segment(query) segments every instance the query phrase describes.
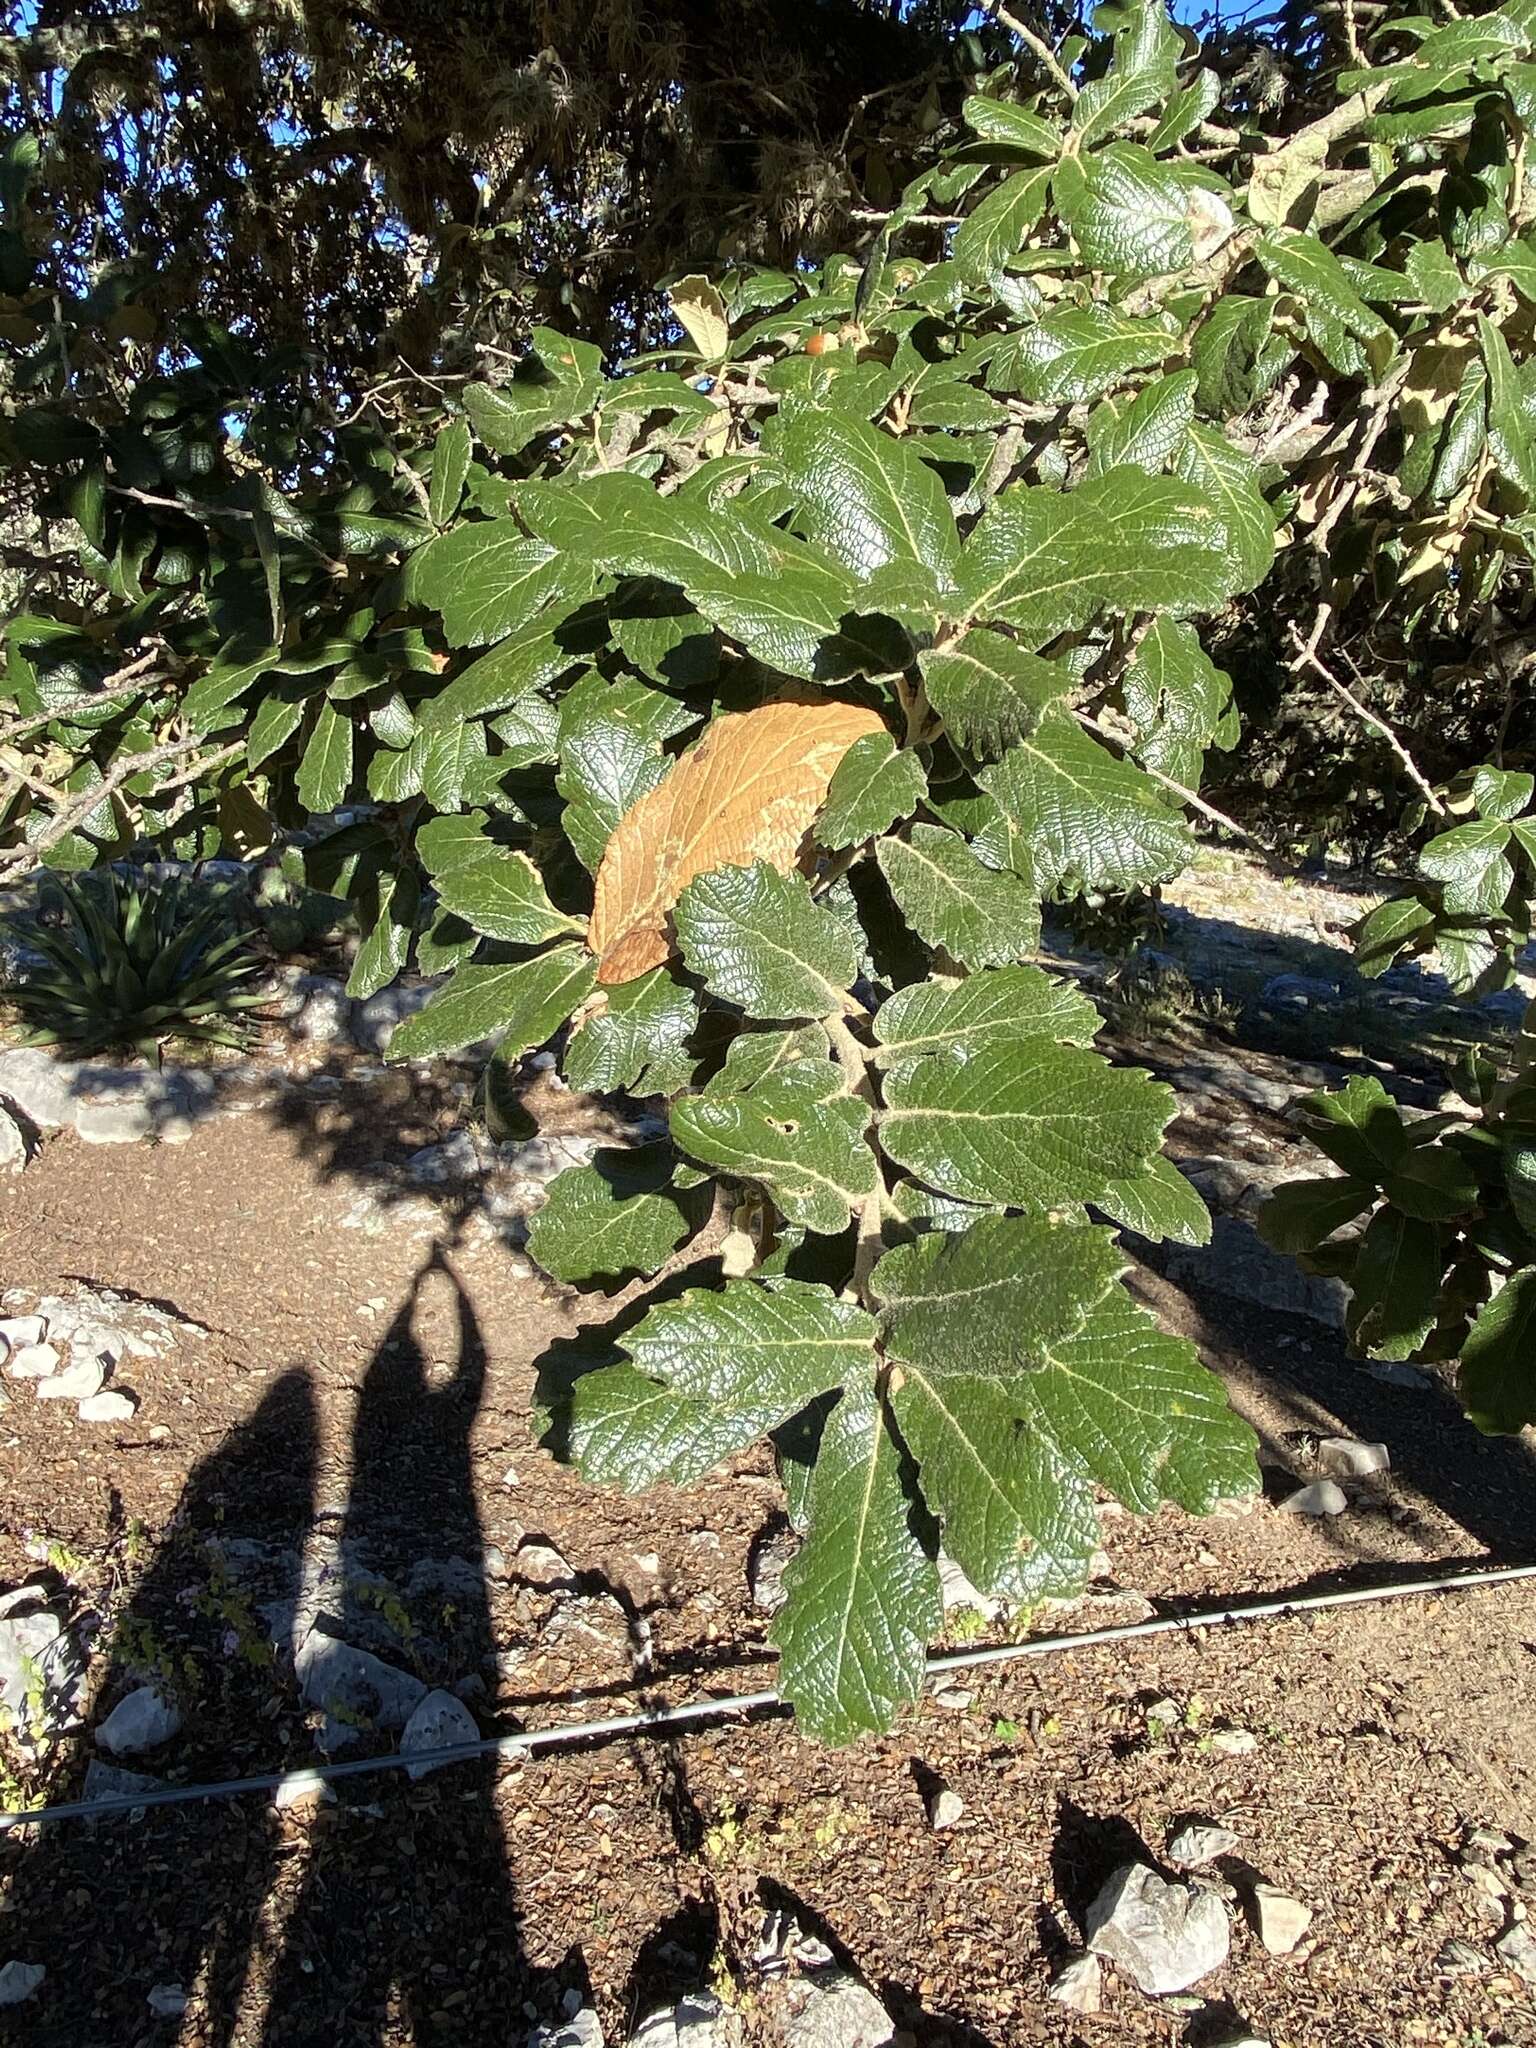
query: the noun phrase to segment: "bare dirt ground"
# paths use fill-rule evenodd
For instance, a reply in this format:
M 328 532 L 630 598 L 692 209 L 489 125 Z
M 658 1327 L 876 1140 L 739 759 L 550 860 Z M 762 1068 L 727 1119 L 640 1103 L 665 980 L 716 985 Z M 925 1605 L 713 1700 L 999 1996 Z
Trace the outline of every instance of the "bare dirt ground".
M 1245 2025 L 1281 2048 L 1480 2048 L 1536 2041 L 1536 1995 L 1491 1949 L 1506 1915 L 1465 1874 L 1463 1836 L 1477 1824 L 1536 1842 L 1536 1629 L 1527 1588 L 1515 1587 L 1083 1650 L 976 1673 L 878 1739 L 830 1754 L 780 1718 L 570 1751 L 532 1763 L 357 1780 L 334 1806 L 244 1799 L 0 1837 L 0 1955 L 47 1965 L 45 1994 L 0 2015 L 0 2038 L 38 2048 L 395 2048 L 406 2042 L 514 2046 L 573 1989 L 592 1993 L 611 2043 L 663 1997 L 730 1974 L 753 1945 L 763 1903 L 784 1905 L 864 1976 L 921 2048 L 1219 2042 Z M 412 1076 L 372 1072 L 200 1130 L 183 1146 L 86 1148 L 70 1133 L 0 1190 L 0 1280 L 22 1300 L 88 1285 L 166 1306 L 182 1326 L 172 1351 L 124 1370 L 141 1403 L 131 1423 L 94 1427 L 20 1387 L 0 1417 L 0 1586 L 55 1570 L 98 1617 L 95 1719 L 136 1671 L 157 1673 L 184 1704 L 185 1730 L 148 1768 L 176 1783 L 312 1763 L 315 1735 L 268 1624 L 303 1600 L 429 1683 L 469 1681 L 482 1728 L 531 1726 L 771 1684 L 766 1620 L 748 1594 L 748 1554 L 779 1506 L 769 1460 L 754 1454 L 695 1490 L 630 1501 L 586 1488 L 538 1447 L 530 1410 L 538 1360 L 608 1306 L 545 1281 L 503 1243 L 415 1195 L 392 1208 L 361 1166 L 402 1156 L 453 1125 L 461 1105 Z M 1136 1283 L 1164 1320 L 1190 1334 L 1260 1433 L 1268 1498 L 1243 1517 L 1105 1519 L 1113 1581 L 1171 1614 L 1236 1598 L 1416 1576 L 1427 1566 L 1536 1558 L 1536 1465 L 1529 1442 L 1480 1440 L 1445 1394 L 1381 1385 L 1315 1323 L 1257 1311 L 1145 1269 Z M 1102 1877 L 1130 1854 L 1159 1858 L 1171 1823 L 1192 1814 L 1229 1823 L 1248 1867 L 1315 1909 L 1301 1948 L 1275 1959 L 1239 1921 L 1229 1964 L 1181 2005 L 1108 1981 L 1102 2015 L 1067 2013 L 1044 1994 Z M 1319 1434 L 1386 1440 L 1394 1469 L 1331 1522 L 1278 1512 Z M 88 1735 L 12 1791 L 69 1797 L 91 1752 Z M 568 1559 L 575 1585 L 525 1584 L 515 1551 L 532 1536 Z M 955 1828 L 930 1828 L 923 1794 L 942 1778 L 965 1802 Z M 150 2012 L 156 1984 L 191 1994 L 180 2020 Z M 1478 1974 L 1446 1974 L 1450 1938 L 1476 1950 Z M 1047 1627 L 1119 1618 L 1108 1596 Z M 1216 1150 L 1216 1129 L 1183 1131 L 1185 1150 Z M 1257 1738 L 1246 1754 L 1212 1738 L 1239 1729 Z

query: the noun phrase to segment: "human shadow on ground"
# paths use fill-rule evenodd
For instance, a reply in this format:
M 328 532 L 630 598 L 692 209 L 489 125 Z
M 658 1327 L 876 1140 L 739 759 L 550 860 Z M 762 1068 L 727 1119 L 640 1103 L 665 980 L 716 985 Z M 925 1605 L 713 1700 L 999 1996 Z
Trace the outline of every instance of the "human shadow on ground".
M 444 2040 L 505 2048 L 514 2014 L 540 2018 L 539 1983 L 524 1957 L 517 1900 L 496 1803 L 497 1761 L 488 1756 L 413 1785 L 399 1772 L 369 1780 L 362 1798 L 343 1800 L 326 1826 L 314 1831 L 303 1879 L 285 1919 L 283 1955 L 272 1980 L 263 2039 L 270 2048 L 362 2048 L 367 2043 Z M 434 1560 L 443 1567 L 442 1631 L 433 1640 L 413 1635 L 408 1646 L 421 1680 L 477 1698 L 495 1651 L 469 1442 L 487 1376 L 486 1350 L 469 1297 L 441 1251 L 433 1250 L 375 1353 L 362 1385 L 354 1430 L 352 1479 L 338 1550 L 338 1576 L 322 1587 L 317 1625 L 351 1646 L 375 1641 L 381 1624 L 380 1591 L 409 1569 L 418 1585 Z M 415 1328 L 422 1293 L 431 1282 L 450 1288 L 458 1342 L 452 1363 L 430 1362 Z M 351 1755 L 343 1704 L 338 1702 L 332 1745 Z M 579 1965 L 559 1973 L 567 1985 Z
M 147 2048 L 170 2037 L 170 1994 L 186 1995 L 205 2048 L 260 2041 L 268 2048 L 385 2048 L 450 2039 L 466 2048 L 504 2048 L 534 2021 L 555 2019 L 562 1991 L 587 1989 L 578 1953 L 549 1973 L 529 1967 L 496 1797 L 497 1760 L 486 1757 L 413 1782 L 397 1770 L 346 1784 L 336 1802 L 283 1811 L 261 1794 L 46 1828 L 30 1841 L 0 1837 L 0 1869 L 9 1871 L 5 1955 L 45 1965 L 45 1981 L 25 2009 L 27 2042 L 46 2048 Z M 138 1770 L 210 1782 L 314 1761 L 286 1663 L 287 1643 L 314 1628 L 385 1657 L 412 1693 L 451 1686 L 474 1704 L 495 1653 L 469 1442 L 488 1369 L 479 1323 L 447 1256 L 434 1247 L 370 1360 L 358 1398 L 347 1506 L 333 1541 L 316 1506 L 316 1421 L 308 1373 L 289 1371 L 189 1479 L 169 1532 L 115 1627 L 108 1668 L 79 1758 L 44 1789 L 51 1802 L 79 1795 L 101 1713 L 148 1676 L 182 1707 L 186 1722 L 173 1747 L 131 1760 Z M 311 1687 L 311 1705 L 333 1712 L 323 1736 L 341 1758 L 399 1746 L 399 1727 L 356 1727 L 356 1699 Z M 428 1353 L 417 1328 L 424 1295 L 445 1292 L 454 1339 Z
M 266 1941 L 265 1904 L 277 1885 L 286 1851 L 281 1823 L 269 1804 L 247 1799 L 149 1811 L 142 1819 L 54 1825 L 29 1842 L 0 1836 L 0 1871 L 9 1873 L 3 1946 L 6 1956 L 45 1967 L 46 1979 L 15 2018 L 31 2048 L 102 2048 L 166 2039 L 169 2025 L 148 2002 L 155 1988 L 198 1993 L 205 2048 L 226 2048 L 236 2037 L 247 1987 Z M 165 1535 L 114 1631 L 87 1733 L 72 1761 L 43 1788 L 52 1803 L 82 1797 L 99 1724 L 123 1696 L 152 1677 L 186 1714 L 176 1759 L 193 1778 L 216 1779 L 271 1767 L 270 1710 L 280 1694 L 280 1678 L 265 1628 L 222 1570 L 229 1541 L 246 1541 L 287 1562 L 266 1585 L 279 1603 L 294 1604 L 313 1497 L 317 1431 L 309 1375 L 294 1369 L 278 1378 L 248 1419 L 192 1470 Z M 104 1752 L 91 1770 L 90 1791 L 113 1795 L 129 1786 L 101 1783 Z M 114 1767 L 154 1773 L 161 1758 L 131 1756 Z M 230 1745 L 230 1729 L 249 1730 L 249 1744 Z

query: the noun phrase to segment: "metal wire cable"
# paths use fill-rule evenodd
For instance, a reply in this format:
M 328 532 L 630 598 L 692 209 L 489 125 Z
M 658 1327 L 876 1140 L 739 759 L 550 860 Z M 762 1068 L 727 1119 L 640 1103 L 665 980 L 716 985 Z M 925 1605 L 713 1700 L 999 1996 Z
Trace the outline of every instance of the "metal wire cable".
M 405 1769 L 432 1770 L 477 1758 L 525 1755 L 633 1735 L 675 1731 L 719 1718 L 789 1707 L 775 1689 L 764 1690 L 493 1737 L 434 1750 L 393 1754 L 210 1783 L 163 1787 L 113 1798 L 67 1802 L 32 1810 L 0 1811 L 0 1830 L 80 1819 L 99 1821 L 142 1811 L 288 1787 L 298 1793 L 349 1778 Z M 1195 1633 L 1217 1627 L 1453 1591 L 1469 1591 L 1536 1578 L 1536 1562 L 1247 1603 L 1093 1630 L 1038 1637 L 1022 1642 L 931 1656 L 926 1664 L 931 1677 L 1161 1635 Z

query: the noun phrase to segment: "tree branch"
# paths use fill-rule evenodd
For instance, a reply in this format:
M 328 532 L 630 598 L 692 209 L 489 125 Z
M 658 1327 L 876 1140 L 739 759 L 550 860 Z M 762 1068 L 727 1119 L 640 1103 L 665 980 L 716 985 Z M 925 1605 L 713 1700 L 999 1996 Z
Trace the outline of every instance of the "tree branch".
M 1442 818 L 1447 815 L 1443 802 L 1417 765 L 1406 747 L 1388 725 L 1337 678 L 1321 659 L 1317 651 L 1317 643 L 1321 637 L 1320 626 L 1306 642 L 1294 625 L 1290 629 L 1290 638 L 1297 651 L 1293 669 L 1306 668 L 1311 670 L 1369 727 L 1379 733 L 1399 760 L 1410 779 L 1423 796 L 1432 814 Z M 1324 606 L 1319 625 L 1328 617 L 1328 608 Z
M 989 11 L 994 19 L 1025 44 L 1035 56 L 1047 74 L 1071 102 L 1078 97 L 1078 87 L 1060 62 L 1055 52 L 1042 36 L 996 0 L 989 0 Z
M 38 865 L 46 853 L 64 840 L 102 801 L 114 795 L 125 783 L 197 750 L 204 742 L 199 738 L 183 738 L 141 754 L 121 756 L 97 784 L 75 796 L 57 812 L 37 838 L 0 853 L 0 875 Z M 136 800 L 141 803 L 187 785 L 240 756 L 246 748 L 243 740 L 228 744 L 162 781 Z

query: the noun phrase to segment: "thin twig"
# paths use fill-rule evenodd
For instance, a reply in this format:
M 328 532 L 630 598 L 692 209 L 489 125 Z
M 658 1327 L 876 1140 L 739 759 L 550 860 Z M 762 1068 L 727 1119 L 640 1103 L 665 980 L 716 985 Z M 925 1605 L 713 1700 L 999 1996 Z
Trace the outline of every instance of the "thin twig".
M 56 803 L 62 793 L 57 787 L 31 772 L 21 760 L 11 749 L 0 746 L 0 773 L 50 803 Z
M 944 227 L 960 224 L 965 215 L 940 213 L 919 213 L 906 216 L 903 225 L 921 227 L 927 226 Z M 862 224 L 881 224 L 891 219 L 897 209 L 851 208 L 848 217 Z
M 0 743 L 23 737 L 56 721 L 67 721 L 72 714 L 83 711 L 98 711 L 116 699 L 136 696 L 160 680 L 159 676 L 140 675 L 138 681 L 128 681 L 129 676 L 148 667 L 157 657 L 159 650 L 153 648 L 109 677 L 99 691 L 66 699 L 40 712 L 19 715 L 0 723 Z
M 1049 44 L 1034 30 L 996 0 L 990 0 L 990 11 L 994 19 L 1022 41 L 1031 50 L 1047 73 L 1070 101 L 1076 101 L 1078 88 Z
M 199 501 L 169 497 L 148 492 L 136 487 L 113 484 L 107 487 L 112 494 L 128 498 L 153 508 L 174 510 L 188 517 L 208 519 L 230 518 L 247 523 L 254 523 L 256 515 L 251 511 L 241 507 L 212 505 Z
M 202 738 L 183 738 L 139 754 L 120 756 L 99 782 L 79 794 L 57 812 L 36 839 L 0 853 L 0 874 L 38 863 L 46 853 L 68 836 L 100 803 L 114 795 L 123 784 L 198 749 L 203 743 Z M 161 782 L 139 799 L 140 803 L 168 793 L 198 779 L 244 753 L 245 741 L 231 742 Z
M 1316 649 L 1317 633 L 1305 642 L 1296 627 L 1291 627 L 1290 636 L 1298 656 L 1292 667 L 1308 667 L 1368 726 L 1384 738 L 1411 780 L 1423 796 L 1432 814 L 1439 818 L 1447 815 L 1445 806 L 1433 787 L 1420 770 L 1406 747 L 1388 725 L 1337 678 L 1322 660 Z
M 1488 641 L 1491 655 L 1502 685 L 1502 707 L 1494 743 L 1494 765 L 1503 770 L 1505 747 L 1514 709 L 1514 676 L 1505 659 L 1498 635 L 1492 630 L 1494 614 L 1490 606 Z
M 1300 871 L 1287 862 L 1271 847 L 1234 819 L 1210 803 L 1197 792 L 1143 762 L 1137 762 L 1138 766 L 1152 779 L 1205 817 L 1254 849 L 1277 874 L 1296 876 Z M 1073 713 L 1078 723 L 1097 737 L 1124 749 L 1125 740 L 1091 714 L 1079 710 Z
M 1355 0 L 1342 0 L 1342 11 L 1346 48 L 1349 59 L 1352 66 L 1359 67 L 1363 60 L 1356 19 Z

